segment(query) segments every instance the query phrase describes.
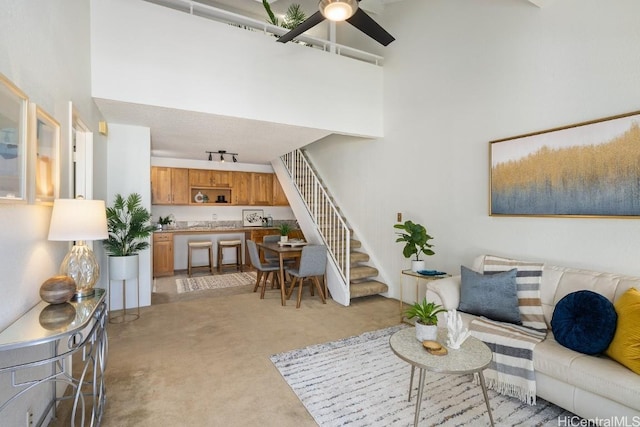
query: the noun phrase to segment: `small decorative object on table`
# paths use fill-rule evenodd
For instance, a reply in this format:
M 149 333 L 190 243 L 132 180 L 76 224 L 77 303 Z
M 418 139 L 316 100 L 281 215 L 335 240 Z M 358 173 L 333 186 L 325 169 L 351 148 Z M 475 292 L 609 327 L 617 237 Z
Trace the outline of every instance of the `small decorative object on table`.
M 445 313 L 445 317 L 447 324 L 448 333 L 447 338 L 447 346 L 452 349 L 459 349 L 462 344 L 470 335 L 469 331 L 464 325 L 460 314 L 455 310 L 450 310 Z
M 51 304 L 61 304 L 70 301 L 74 295 L 76 288 L 76 283 L 73 278 L 65 275 L 57 275 L 48 279 L 41 285 L 39 293 L 42 300 Z
M 440 305 L 438 305 L 433 302 L 427 302 L 425 297 L 422 302 L 417 302 L 408 309 L 405 314 L 410 319 L 414 317 L 416 318 L 415 326 L 416 330 L 416 339 L 420 341 L 430 340 L 435 342 L 437 335 L 437 327 L 438 321 L 437 314 L 447 311 Z

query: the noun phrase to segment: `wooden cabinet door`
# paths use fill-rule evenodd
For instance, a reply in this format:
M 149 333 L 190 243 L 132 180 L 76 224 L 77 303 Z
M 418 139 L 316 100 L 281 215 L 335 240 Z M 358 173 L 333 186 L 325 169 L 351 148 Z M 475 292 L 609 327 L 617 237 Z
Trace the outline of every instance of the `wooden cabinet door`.
M 151 203 L 156 205 L 171 204 L 172 187 L 171 168 L 165 167 L 151 167 Z
M 189 204 L 189 199 L 190 195 L 189 190 L 189 169 L 175 168 L 172 171 L 171 177 L 172 185 L 171 183 L 172 191 L 172 204 L 177 205 L 185 205 Z
M 273 173 L 252 173 L 252 194 L 251 205 L 272 205 L 273 201 Z
M 288 200 L 283 190 L 278 178 L 274 173 L 273 178 L 273 206 L 289 206 Z
M 190 169 L 188 170 L 189 182 L 189 186 L 204 187 L 211 187 L 210 170 Z
M 232 178 L 233 200 L 234 205 L 250 205 L 251 201 L 252 184 L 251 173 L 249 172 L 233 172 Z
M 189 169 L 189 185 L 196 187 L 231 187 L 231 174 L 229 171 L 213 170 Z
M 174 271 L 173 237 L 171 233 L 155 233 L 153 240 L 153 276 L 157 277 L 173 275 Z
M 231 171 L 211 170 L 210 173 L 210 180 L 211 186 L 216 187 L 231 187 Z

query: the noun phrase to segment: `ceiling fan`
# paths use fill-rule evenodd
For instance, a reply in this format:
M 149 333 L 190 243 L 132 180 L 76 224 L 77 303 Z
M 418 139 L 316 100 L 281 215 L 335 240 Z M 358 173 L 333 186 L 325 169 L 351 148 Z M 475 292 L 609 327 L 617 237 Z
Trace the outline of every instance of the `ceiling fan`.
M 359 0 L 321 0 L 318 5 L 319 10 L 293 29 L 276 40 L 283 43 L 288 42 L 326 19 L 338 22 L 345 20 L 384 46 L 389 44 L 396 39 L 386 31 L 358 6 Z

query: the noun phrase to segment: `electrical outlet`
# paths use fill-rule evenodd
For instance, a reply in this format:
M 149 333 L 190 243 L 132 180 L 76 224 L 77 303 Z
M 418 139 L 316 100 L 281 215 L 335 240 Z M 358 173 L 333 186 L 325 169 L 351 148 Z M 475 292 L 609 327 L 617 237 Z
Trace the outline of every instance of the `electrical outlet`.
M 33 425 L 33 412 L 31 408 L 29 408 L 26 413 L 26 427 L 32 427 Z
M 399 212 L 397 214 L 397 222 L 402 222 L 402 214 L 403 213 Z
M 217 220 L 217 215 L 218 214 L 214 213 L 212 215 L 212 220 L 215 221 Z

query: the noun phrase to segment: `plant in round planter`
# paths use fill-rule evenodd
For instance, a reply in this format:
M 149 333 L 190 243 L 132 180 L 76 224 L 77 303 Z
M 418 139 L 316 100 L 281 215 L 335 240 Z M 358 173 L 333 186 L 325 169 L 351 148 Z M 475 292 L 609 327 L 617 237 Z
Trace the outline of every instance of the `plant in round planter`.
M 430 340 L 435 341 L 437 337 L 438 314 L 446 311 L 442 306 L 432 302 L 427 302 L 426 297 L 425 297 L 422 302 L 417 302 L 406 310 L 405 313 L 408 319 L 416 318 L 415 326 L 416 328 L 416 338 L 420 341 Z
M 168 227 L 172 222 L 172 217 L 169 215 L 165 217 L 159 216 L 158 223 L 160 226 L 161 224 L 161 229 L 166 230 Z
M 151 214 L 142 204 L 140 194 L 132 193 L 126 199 L 117 193 L 113 206 L 106 208 L 108 234 L 108 238 L 102 242 L 109 255 L 109 274 L 110 280 L 124 280 L 138 277 L 138 252 L 149 247 L 149 243 L 146 239 L 150 236 L 154 229 L 150 222 Z
M 288 235 L 291 230 L 291 226 L 287 223 L 283 222 L 278 227 L 279 232 L 281 237 L 280 241 L 283 242 L 287 242 L 288 240 Z
M 406 258 L 410 258 L 415 254 L 415 258 L 412 262 L 412 271 L 416 272 L 424 269 L 424 260 L 420 260 L 420 255 L 423 254 L 429 256 L 436 254 L 431 248 L 434 246 L 428 242 L 434 238 L 428 234 L 426 229 L 423 225 L 414 223 L 409 220 L 403 223 L 395 224 L 393 227 L 404 231 L 395 233 L 401 237 L 397 238 L 396 242 L 405 242 L 405 245 L 403 249 L 403 254 Z

